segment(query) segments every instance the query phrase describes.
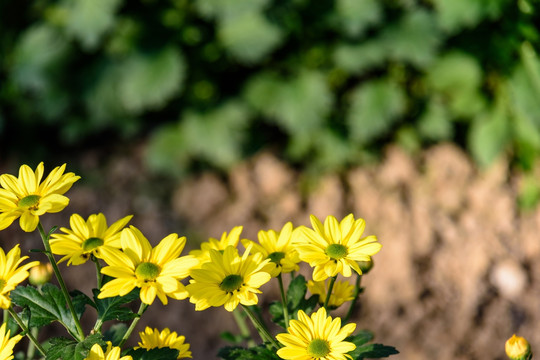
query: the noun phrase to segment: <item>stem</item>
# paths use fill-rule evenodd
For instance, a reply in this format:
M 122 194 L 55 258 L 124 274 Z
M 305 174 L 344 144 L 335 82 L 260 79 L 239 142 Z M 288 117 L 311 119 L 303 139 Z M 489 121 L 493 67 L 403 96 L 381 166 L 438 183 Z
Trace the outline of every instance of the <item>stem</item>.
M 9 313 L 17 323 L 21 329 L 22 329 L 25 334 L 42 355 L 45 356 L 47 355 L 45 351 L 34 336 L 29 330 L 28 328 L 19 317 L 12 307 L 11 306 L 8 310 Z
M 350 306 L 346 315 L 344 318 L 343 323 L 347 323 L 350 318 L 352 315 L 358 299 L 360 293 L 361 286 L 360 288 L 361 283 L 362 275 L 357 273 L 356 283 L 355 284 L 355 288 L 352 301 L 351 300 Z
M 76 313 L 68 291 L 64 281 L 59 270 L 56 262 L 50 248 L 49 240 L 49 236 L 45 234 L 45 232 L 40 221 L 38 227 L 45 248 L 45 252 L 53 268 L 53 270 L 60 286 L 70 312 L 74 320 L 74 322 L 78 332 L 78 336 L 75 336 L 77 341 L 82 341 L 85 337 L 84 332 L 82 329 L 80 322 Z
M 283 307 L 283 312 L 285 325 L 285 329 L 288 329 L 289 325 L 289 318 L 287 302 L 286 295 L 284 289 L 282 275 L 280 272 L 277 277 L 279 284 L 280 291 L 281 295 L 281 299 Z
M 34 343 L 32 342 L 31 341 L 28 345 L 26 356 L 27 357 L 25 358 L 30 360 L 34 358 L 36 348 Z M 39 329 L 34 327 L 30 329 L 30 331 L 33 337 L 37 339 L 38 333 L 39 333 Z
M 233 315 L 241 334 L 242 338 L 246 340 L 247 342 L 248 347 L 254 347 L 255 343 L 253 339 L 251 338 L 251 334 L 249 328 L 248 328 L 244 318 L 240 312 L 236 309 L 233 311 Z
M 144 303 L 141 303 L 137 315 L 133 320 L 130 326 L 124 335 L 118 346 L 121 347 L 123 346 L 130 336 L 143 314 L 145 312 L 149 305 Z
M 100 259 L 96 258 L 92 253 L 91 258 L 94 263 L 96 267 L 97 283 L 97 289 L 100 290 L 102 286 L 102 278 L 103 278 L 101 274 L 101 263 L 100 265 L 99 260 Z
M 276 341 L 270 334 L 267 329 L 257 317 L 249 308 L 249 307 L 242 304 L 242 307 L 252 322 L 261 337 L 262 341 L 268 342 L 276 349 L 280 348 L 279 344 Z
M 328 312 L 328 305 L 331 295 L 335 281 L 336 281 L 337 275 L 331 278 L 327 292 L 327 295 L 323 306 Z

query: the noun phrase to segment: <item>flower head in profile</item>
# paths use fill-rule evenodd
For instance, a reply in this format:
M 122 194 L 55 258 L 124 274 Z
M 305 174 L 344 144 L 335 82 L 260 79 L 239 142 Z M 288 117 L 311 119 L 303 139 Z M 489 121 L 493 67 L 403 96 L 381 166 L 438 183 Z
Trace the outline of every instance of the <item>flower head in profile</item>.
M 15 219 L 20 218 L 19 222 L 21 229 L 27 232 L 34 231 L 39 222 L 39 216 L 48 213 L 55 213 L 64 209 L 69 204 L 69 199 L 64 195 L 80 177 L 71 172 L 64 174 L 66 165 L 54 168 L 44 181 L 41 181 L 44 174 L 44 166 L 41 162 L 37 167 L 35 173 L 28 165 L 22 165 L 19 170 L 19 177 L 8 174 L 0 175 L 0 230 L 7 228 Z
M 219 241 L 218 239 L 212 238 L 208 241 L 201 244 L 200 249 L 196 249 L 189 252 L 189 254 L 195 256 L 199 261 L 199 266 L 211 260 L 210 255 L 210 250 L 216 250 L 222 252 L 229 246 L 237 247 L 240 240 L 240 235 L 243 229 L 243 226 L 236 226 L 228 233 L 224 231 Z
M 298 320 L 291 320 L 287 333 L 277 334 L 276 339 L 285 346 L 277 350 L 277 354 L 281 359 L 300 360 L 340 360 L 353 359 L 350 355 L 346 354 L 356 349 L 356 345 L 350 342 L 344 341 L 356 328 L 356 324 L 351 323 L 341 327 L 341 318 L 333 318 L 327 315 L 325 308 L 321 307 L 318 311 L 308 316 L 302 309 L 298 313 Z
M 270 259 L 269 266 L 269 272 L 272 277 L 276 277 L 281 273 L 286 273 L 299 270 L 298 264 L 300 261 L 298 254 L 294 248 L 292 240 L 293 226 L 291 222 L 287 222 L 279 233 L 273 230 L 271 230 L 258 232 L 258 244 L 250 240 L 244 239 L 243 238 L 242 243 L 246 248 L 252 243 L 254 253 L 261 253 L 264 258 Z
M 6 254 L 2 248 L 0 248 L 0 308 L 7 309 L 11 306 L 11 301 L 9 297 L 10 292 L 20 283 L 26 279 L 29 275 L 29 269 L 39 264 L 39 261 L 35 261 L 19 266 L 22 262 L 28 258 L 28 256 L 20 257 L 20 249 L 18 244 Z
M 313 281 L 319 281 L 341 274 L 345 277 L 350 277 L 352 273 L 351 269 L 361 274 L 358 261 L 370 260 L 372 255 L 376 254 L 382 247 L 375 236 L 361 237 L 365 227 L 365 221 L 361 219 L 355 219 L 351 213 L 340 222 L 333 216 L 328 216 L 325 220 L 324 225 L 312 214 L 310 218 L 313 229 L 305 227 L 300 227 L 296 237 L 296 247 L 300 258 L 314 268 L 313 275 Z
M 71 215 L 70 220 L 70 229 L 63 227 L 61 228 L 62 234 L 57 233 L 53 234 L 50 242 L 51 250 L 54 254 L 65 256 L 59 262 L 68 260 L 68 265 L 79 265 L 84 263 L 93 255 L 97 258 L 101 258 L 100 250 L 106 247 L 111 247 L 119 249 L 121 247 L 120 234 L 121 230 L 125 227 L 132 217 L 131 215 L 118 220 L 109 227 L 105 217 L 102 213 L 90 215 L 86 221 L 78 214 Z
M 332 309 L 337 308 L 346 302 L 354 299 L 354 292 L 355 286 L 351 284 L 347 281 L 335 281 L 332 290 L 327 306 Z M 323 304 L 327 296 L 328 292 L 329 281 L 317 281 L 309 280 L 307 284 L 308 290 L 313 294 L 319 295 L 319 303 Z
M 505 346 L 505 350 L 506 354 L 510 360 L 527 360 L 532 359 L 532 354 L 530 346 L 528 342 L 525 338 L 518 336 L 514 335 L 506 341 Z
M 178 234 L 171 234 L 164 238 L 156 247 L 152 248 L 148 240 L 137 228 L 131 226 L 122 230 L 121 235 L 121 251 L 108 246 L 101 249 L 101 256 L 109 266 L 102 268 L 101 272 L 114 278 L 103 286 L 98 297 L 102 298 L 126 295 L 136 287 L 140 288 L 140 297 L 142 302 L 149 305 L 154 302 L 156 295 L 164 305 L 168 303 L 167 296 L 179 300 L 184 299 L 189 295 L 181 281 L 189 275 L 189 270 L 199 262 L 192 256 L 179 257 L 186 243 L 186 237 L 178 238 Z
M 14 358 L 13 354 L 13 350 L 16 344 L 22 339 L 22 335 L 16 335 L 10 338 L 10 331 L 7 327 L 6 323 L 3 323 L 0 327 L 0 360 L 10 360 Z
M 191 358 L 191 351 L 189 351 L 190 344 L 185 343 L 185 336 L 178 336 L 177 332 L 172 332 L 167 328 L 166 328 L 160 332 L 158 329 L 153 329 L 149 327 L 146 327 L 144 332 L 140 332 L 139 335 L 141 340 L 136 348 L 143 348 L 149 350 L 155 348 L 162 348 L 166 347 L 179 350 L 179 353 L 177 359 L 186 358 Z
M 203 310 L 211 306 L 215 307 L 224 306 L 227 311 L 233 311 L 239 304 L 248 305 L 254 305 L 258 303 L 257 294 L 261 293 L 259 287 L 269 281 L 272 277 L 264 269 L 270 259 L 263 260 L 261 253 L 250 255 L 251 246 L 240 257 L 238 250 L 233 246 L 228 246 L 223 253 L 216 250 L 210 250 L 211 261 L 203 264 L 200 269 L 192 269 L 190 284 L 186 286 L 190 296 L 190 302 L 194 303 L 197 311 Z
M 85 360 L 132 360 L 132 356 L 127 355 L 121 357 L 121 347 L 113 347 L 111 342 L 107 340 L 107 348 L 104 352 L 101 346 L 97 343 L 93 345 L 88 354 Z

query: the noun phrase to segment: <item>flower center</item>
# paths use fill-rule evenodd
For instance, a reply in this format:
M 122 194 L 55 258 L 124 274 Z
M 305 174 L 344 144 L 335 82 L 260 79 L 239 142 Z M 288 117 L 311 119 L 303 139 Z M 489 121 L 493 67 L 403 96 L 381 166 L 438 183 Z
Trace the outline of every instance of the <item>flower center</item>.
M 331 258 L 335 260 L 338 260 L 343 258 L 347 256 L 348 252 L 347 253 L 347 249 L 344 245 L 338 244 L 330 244 L 326 249 L 326 254 Z
M 227 275 L 219 285 L 220 289 L 228 293 L 231 293 L 237 290 L 239 290 L 243 283 L 243 279 L 240 275 L 234 274 L 230 274 L 232 275 Z
M 308 355 L 316 359 L 319 358 L 324 357 L 330 353 L 330 349 L 329 345 L 327 341 L 322 339 L 313 339 L 309 344 L 307 348 L 307 351 Z
M 18 205 L 20 207 L 30 208 L 34 208 L 39 204 L 40 196 L 38 195 L 29 195 L 19 200 Z
M 285 254 L 282 252 L 274 252 L 270 254 L 269 253 L 268 257 L 270 260 L 278 265 L 280 265 L 280 261 L 284 258 L 285 258 Z
M 145 281 L 151 281 L 155 280 L 158 276 L 161 270 L 159 266 L 155 264 L 148 262 L 143 262 L 136 267 L 135 273 L 137 277 L 144 280 Z
M 100 238 L 94 237 L 92 237 L 87 239 L 82 243 L 82 247 L 83 251 L 88 252 L 89 252 L 100 246 L 104 244 L 104 241 Z

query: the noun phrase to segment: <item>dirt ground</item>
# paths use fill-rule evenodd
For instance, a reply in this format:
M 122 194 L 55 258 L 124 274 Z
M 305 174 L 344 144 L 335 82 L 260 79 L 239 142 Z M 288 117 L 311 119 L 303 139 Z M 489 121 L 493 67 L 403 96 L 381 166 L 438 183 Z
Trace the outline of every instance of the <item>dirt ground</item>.
M 352 212 L 367 221 L 366 235 L 375 234 L 383 245 L 381 252 L 374 257 L 375 267 L 363 280 L 365 291 L 355 319 L 359 327 L 374 331 L 376 342 L 394 346 L 401 352 L 392 359 L 423 360 L 504 359 L 504 342 L 515 332 L 528 338 L 534 350 L 540 343 L 540 332 L 535 328 L 540 319 L 540 210 L 521 212 L 515 204 L 519 177 L 512 175 L 507 162 L 501 160 L 485 171 L 479 171 L 461 150 L 447 143 L 433 147 L 414 159 L 397 148 L 388 148 L 381 164 L 353 169 L 342 175 L 327 175 L 307 191 L 299 173 L 269 153 L 262 153 L 236 167 L 226 176 L 208 172 L 172 185 L 161 185 L 145 171 L 142 160 L 144 145 L 113 155 L 107 152 L 91 151 L 80 157 L 75 164 L 68 164 L 68 169 L 77 169 L 83 177 L 67 194 L 71 201 L 65 212 L 43 217 L 45 227 L 55 225 L 67 226 L 68 215 L 75 212 L 85 217 L 92 213 L 103 212 L 111 222 L 128 214 L 135 214 L 132 222 L 155 244 L 172 231 L 188 237 L 188 250 L 210 237 L 217 237 L 234 226 L 244 225 L 243 237 L 255 239 L 258 229 L 279 229 L 289 220 L 295 225 L 308 225 L 309 213 L 322 218 L 329 214 L 340 218 Z M 216 359 L 217 349 L 227 344 L 219 337 L 222 331 L 238 332 L 232 315 L 221 308 L 195 312 L 194 305 L 185 300 L 163 306 L 157 301 L 145 314 L 139 326 L 168 327 L 186 336 L 195 359 Z M 91 264 L 68 268 L 68 287 L 90 291 L 95 276 Z M 25 251 L 38 245 L 36 234 L 23 234 L 14 224 L 0 234 L 3 243 L 21 242 Z M 262 304 L 278 299 L 275 285 L 265 285 Z M 16 167 L 12 164 L 1 164 L 0 170 Z

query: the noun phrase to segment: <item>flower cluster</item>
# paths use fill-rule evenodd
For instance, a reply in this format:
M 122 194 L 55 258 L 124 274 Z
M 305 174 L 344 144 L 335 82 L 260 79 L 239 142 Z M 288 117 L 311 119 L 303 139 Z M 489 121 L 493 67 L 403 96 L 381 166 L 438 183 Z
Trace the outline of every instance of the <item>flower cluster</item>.
M 86 360 L 136 360 L 143 357 L 142 352 L 160 353 L 156 358 L 165 358 L 174 353 L 176 359 L 192 357 L 184 337 L 167 329 L 159 330 L 148 327 L 139 333 L 140 341 L 133 349 L 122 349 L 144 312 L 158 298 L 164 306 L 171 300 L 189 299 L 197 312 L 216 306 L 234 313 L 241 329 L 246 329 L 243 317 L 236 314 L 240 310 L 250 319 L 264 342 L 263 348 L 253 350 L 253 340 L 245 351 L 269 351 L 283 359 L 325 359 L 343 360 L 363 357 L 356 345 L 366 341 L 366 334 L 353 335 L 356 325 L 348 321 L 360 292 L 361 264 L 368 262 L 382 247 L 375 236 L 362 237 L 365 227 L 364 219 L 357 219 L 351 214 L 339 221 L 333 216 L 327 216 L 323 224 L 316 216 L 311 216 L 311 228 L 304 226 L 294 227 L 290 221 L 279 230 L 259 230 L 257 240 L 241 239 L 242 227 L 238 226 L 222 234 L 221 239 L 211 238 L 186 255 L 182 255 L 188 239 L 174 233 L 166 236 L 154 247 L 138 228 L 129 224 L 133 216 L 128 215 L 110 224 L 103 213 L 92 214 L 85 219 L 80 214 L 71 214 L 68 227 L 61 227 L 59 232 L 45 232 L 38 218 L 46 213 L 62 211 L 70 200 L 64 195 L 80 177 L 70 173 L 64 174 L 65 165 L 56 168 L 42 181 L 44 170 L 41 162 L 35 171 L 23 164 L 17 178 L 11 175 L 0 175 L 0 230 L 9 226 L 15 219 L 20 218 L 20 227 L 27 232 L 38 229 L 50 264 L 48 268 L 42 268 L 37 261 L 21 264 L 29 257 L 21 255 L 18 245 L 6 254 L 0 247 L 0 307 L 5 308 L 41 354 L 46 355 L 45 350 L 27 326 L 38 328 L 48 321 L 59 320 L 65 327 L 77 346 L 87 349 Z M 90 261 L 95 264 L 97 276 L 97 284 L 93 299 L 88 297 L 82 304 L 94 307 L 98 314 L 95 326 L 87 333 L 81 326 L 81 297 L 74 298 L 65 285 L 57 264 L 65 261 L 68 267 L 81 265 Z M 285 330 L 273 336 L 253 307 L 258 305 L 262 287 L 273 279 L 277 279 L 282 300 L 271 305 L 272 320 Z M 53 300 L 64 304 L 57 315 L 52 313 L 46 321 L 32 318 L 26 324 L 15 311 L 12 304 L 28 308 Z M 11 336 L 4 326 L 0 331 L 3 341 L 0 345 L 1 359 L 11 359 L 14 345 L 22 335 Z M 112 338 L 103 332 L 102 325 L 107 320 L 131 321 L 131 325 Z M 24 281 L 34 266 L 43 281 L 35 283 L 39 291 L 17 285 Z M 331 318 L 329 312 L 351 301 L 346 318 Z M 66 345 L 47 349 L 62 358 L 68 358 Z M 44 283 L 49 279 L 43 271 L 52 270 L 61 288 Z M 121 305 L 135 300 L 141 303 L 136 314 Z M 312 268 L 312 280 L 306 281 L 301 272 L 304 265 Z M 383 346 L 382 357 L 396 353 L 395 348 Z M 226 360 L 237 356 L 225 350 L 219 354 Z M 248 330 L 242 334 L 242 342 L 250 337 Z M 356 284 L 351 284 L 348 279 L 356 273 Z M 306 296 L 308 288 L 312 296 Z

